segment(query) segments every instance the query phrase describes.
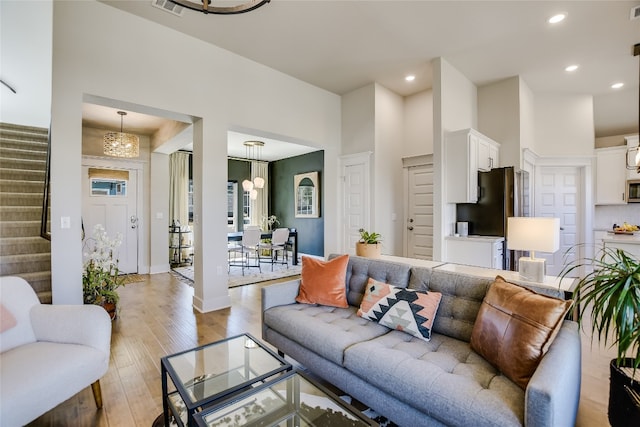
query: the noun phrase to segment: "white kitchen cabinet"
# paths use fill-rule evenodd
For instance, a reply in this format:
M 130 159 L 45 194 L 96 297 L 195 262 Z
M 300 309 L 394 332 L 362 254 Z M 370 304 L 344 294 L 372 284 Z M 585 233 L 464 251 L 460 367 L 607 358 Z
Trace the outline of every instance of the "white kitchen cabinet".
M 596 149 L 596 205 L 614 205 L 627 203 L 625 194 L 627 174 L 626 163 L 626 157 L 627 147 L 613 147 L 607 148 Z
M 502 269 L 504 238 L 500 237 L 478 236 L 461 237 L 451 236 L 445 237 L 446 243 L 446 262 L 496 269 Z
M 447 134 L 445 141 L 445 167 L 446 197 L 447 203 L 476 203 L 478 198 L 478 171 L 486 171 L 499 166 L 499 144 L 473 129 L 465 129 Z
M 480 171 L 488 171 L 499 166 L 499 144 L 485 137 L 484 138 L 480 137 L 478 140 L 478 147 L 477 151 L 478 155 L 478 165 L 477 169 Z

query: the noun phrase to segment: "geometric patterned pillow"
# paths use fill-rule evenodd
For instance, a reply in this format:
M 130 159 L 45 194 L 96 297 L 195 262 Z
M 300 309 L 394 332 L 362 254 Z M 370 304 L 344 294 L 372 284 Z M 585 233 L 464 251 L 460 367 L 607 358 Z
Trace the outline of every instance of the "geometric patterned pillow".
M 438 292 L 427 292 L 397 287 L 369 278 L 363 299 L 357 315 L 367 319 L 376 321 L 380 324 L 389 328 L 399 330 L 426 341 L 430 340 L 432 327 L 442 294 Z

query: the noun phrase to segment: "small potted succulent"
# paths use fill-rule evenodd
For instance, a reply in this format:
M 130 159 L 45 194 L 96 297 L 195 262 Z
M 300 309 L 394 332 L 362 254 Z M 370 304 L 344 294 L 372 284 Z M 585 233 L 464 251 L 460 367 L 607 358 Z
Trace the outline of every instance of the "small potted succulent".
M 381 234 L 374 232 L 369 232 L 361 228 L 359 230 L 360 236 L 360 240 L 356 244 L 356 255 L 371 258 L 378 258 L 381 254 Z
M 640 260 L 623 250 L 604 246 L 593 258 L 584 258 L 574 262 L 566 263 L 560 274 L 560 278 L 571 277 L 584 270 L 589 271 L 580 278 L 574 292 L 574 304 L 577 308 L 577 321 L 581 326 L 586 318 L 590 319 L 591 338 L 617 347 L 617 357 L 610 362 L 610 373 L 609 422 L 613 427 L 640 424 Z

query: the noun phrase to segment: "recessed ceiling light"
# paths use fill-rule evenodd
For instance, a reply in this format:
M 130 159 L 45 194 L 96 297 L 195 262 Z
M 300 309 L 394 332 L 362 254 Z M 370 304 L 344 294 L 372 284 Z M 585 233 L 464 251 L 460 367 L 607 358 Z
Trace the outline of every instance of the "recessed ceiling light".
M 415 79 L 415 75 L 407 75 L 405 78 L 406 81 L 409 82 L 414 81 Z
M 575 65 L 570 65 L 565 68 L 565 71 L 569 72 L 573 72 L 577 70 L 579 67 L 580 66 L 573 64 Z
M 614 89 L 619 89 L 623 87 L 624 85 L 624 83 L 618 82 L 619 83 L 615 83 L 611 85 L 611 88 Z
M 548 19 L 548 22 L 552 24 L 554 24 L 558 23 L 562 21 L 566 18 L 567 14 L 565 13 L 560 13 L 555 15 L 554 15 Z

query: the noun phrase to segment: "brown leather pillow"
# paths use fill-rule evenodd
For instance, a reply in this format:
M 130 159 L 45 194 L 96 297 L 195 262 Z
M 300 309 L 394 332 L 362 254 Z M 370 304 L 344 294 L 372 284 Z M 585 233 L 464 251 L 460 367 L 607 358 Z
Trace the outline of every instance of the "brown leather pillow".
M 295 300 L 300 303 L 313 304 L 318 304 L 342 308 L 348 307 L 346 295 L 346 273 L 349 256 L 346 254 L 327 261 L 320 260 L 304 256 L 302 258 L 301 281 L 298 295 Z
M 471 347 L 475 351 L 523 389 L 525 389 L 531 377 L 556 335 L 572 302 L 541 295 L 505 281 L 502 277 L 497 276 L 484 298 L 471 334 Z

